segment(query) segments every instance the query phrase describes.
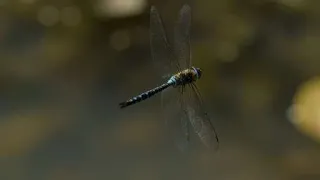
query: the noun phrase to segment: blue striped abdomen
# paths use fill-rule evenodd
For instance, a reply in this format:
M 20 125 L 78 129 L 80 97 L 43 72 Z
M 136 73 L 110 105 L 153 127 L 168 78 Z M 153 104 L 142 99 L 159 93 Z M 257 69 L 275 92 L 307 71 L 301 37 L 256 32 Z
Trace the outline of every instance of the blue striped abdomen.
M 147 99 L 162 91 L 167 88 L 171 86 L 173 84 L 171 83 L 166 83 L 160 86 L 143 93 L 128 100 L 119 104 L 121 109 L 122 108 L 123 108 L 131 105 L 136 103 Z

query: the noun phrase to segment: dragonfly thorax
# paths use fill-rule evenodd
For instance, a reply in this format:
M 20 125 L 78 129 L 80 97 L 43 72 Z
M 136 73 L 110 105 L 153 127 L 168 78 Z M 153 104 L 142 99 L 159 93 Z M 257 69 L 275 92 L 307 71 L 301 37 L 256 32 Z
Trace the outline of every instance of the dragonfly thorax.
M 191 67 L 191 68 L 186 69 L 175 74 L 169 79 L 167 83 L 173 84 L 174 87 L 177 86 L 189 84 L 194 82 L 200 78 L 202 74 L 202 72 L 200 68 Z

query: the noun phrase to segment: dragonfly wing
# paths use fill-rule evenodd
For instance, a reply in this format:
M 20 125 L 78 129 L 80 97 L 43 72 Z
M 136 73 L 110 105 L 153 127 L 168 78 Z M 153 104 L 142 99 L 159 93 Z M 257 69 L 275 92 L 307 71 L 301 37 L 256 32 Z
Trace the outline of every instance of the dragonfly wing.
M 163 117 L 171 135 L 174 139 L 175 143 L 181 151 L 185 151 L 187 149 L 189 142 L 189 130 L 188 115 L 186 110 L 182 101 L 183 100 L 182 93 L 182 89 L 176 88 L 169 88 L 165 90 L 164 90 L 161 95 L 161 102 L 163 113 Z
M 190 41 L 190 36 L 191 16 L 191 9 L 189 5 L 185 4 L 180 10 L 178 20 L 175 26 L 174 33 L 174 46 L 175 54 L 177 57 L 179 61 L 179 63 L 182 69 L 185 69 L 190 67 L 191 66 Z
M 185 94 L 184 92 L 185 98 L 184 98 L 187 103 L 186 103 L 189 120 L 194 129 L 194 131 L 198 136 L 204 145 L 208 147 L 208 148 L 217 149 L 219 145 L 219 142 L 217 134 L 213 125 L 210 120 L 210 119 L 203 106 L 203 102 L 197 87 L 196 84 L 190 84 L 189 87 L 191 88 L 187 88 Z
M 162 19 L 158 11 L 155 6 L 152 6 L 150 10 L 150 36 L 151 52 L 152 58 L 157 69 L 159 69 L 162 74 L 166 75 L 175 72 L 180 69 L 178 62 L 176 61 L 174 57 L 174 53 L 167 39 L 167 37 L 163 24 Z

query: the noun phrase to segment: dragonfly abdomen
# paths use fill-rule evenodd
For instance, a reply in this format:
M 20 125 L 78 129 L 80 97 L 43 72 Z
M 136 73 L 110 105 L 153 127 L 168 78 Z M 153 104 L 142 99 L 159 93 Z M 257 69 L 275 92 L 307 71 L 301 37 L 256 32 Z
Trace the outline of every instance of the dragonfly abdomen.
M 166 83 L 162 85 L 150 90 L 143 93 L 128 100 L 119 104 L 121 109 L 122 108 L 123 108 L 139 102 L 147 99 L 158 93 L 171 86 L 173 84 L 171 83 Z

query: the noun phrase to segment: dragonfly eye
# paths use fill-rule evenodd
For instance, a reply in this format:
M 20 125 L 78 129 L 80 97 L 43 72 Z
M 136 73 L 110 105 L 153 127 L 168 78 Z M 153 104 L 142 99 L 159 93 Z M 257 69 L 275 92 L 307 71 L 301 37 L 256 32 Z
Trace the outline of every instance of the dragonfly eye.
M 200 68 L 196 68 L 197 76 L 198 74 L 198 79 L 200 79 L 202 74 L 202 70 Z

